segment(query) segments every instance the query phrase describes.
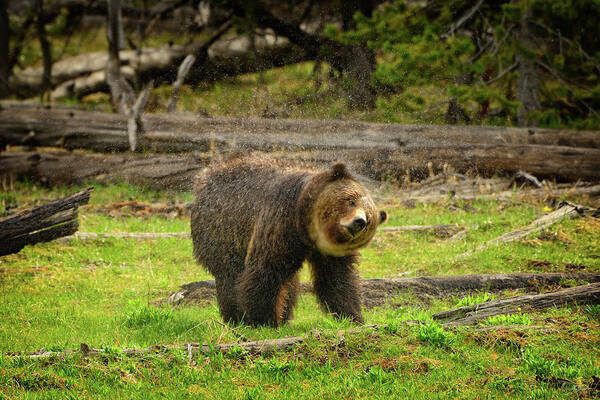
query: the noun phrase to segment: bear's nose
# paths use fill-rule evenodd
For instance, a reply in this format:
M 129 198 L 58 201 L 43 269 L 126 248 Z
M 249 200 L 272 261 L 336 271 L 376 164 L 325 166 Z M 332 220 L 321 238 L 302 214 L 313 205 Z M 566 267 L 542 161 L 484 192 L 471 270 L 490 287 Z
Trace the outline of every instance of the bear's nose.
M 352 222 L 348 228 L 349 232 L 353 235 L 355 235 L 359 232 L 362 231 L 367 224 L 366 220 L 362 217 L 356 217 Z

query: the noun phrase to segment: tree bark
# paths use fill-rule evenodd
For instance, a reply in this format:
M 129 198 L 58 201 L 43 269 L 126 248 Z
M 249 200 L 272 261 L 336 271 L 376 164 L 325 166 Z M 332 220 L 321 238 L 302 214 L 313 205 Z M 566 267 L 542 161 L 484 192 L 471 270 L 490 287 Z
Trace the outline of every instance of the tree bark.
M 45 95 L 51 88 L 52 64 L 51 45 L 47 38 L 45 25 L 46 23 L 44 16 L 43 0 L 34 0 L 34 8 L 37 14 L 36 21 L 36 28 L 41 50 L 42 50 L 43 66 L 41 93 L 42 100 L 44 100 Z
M 192 154 L 188 155 L 97 155 L 56 151 L 47 152 L 8 152 L 0 153 L 0 176 L 10 176 L 18 178 L 26 178 L 45 185 L 71 185 L 89 182 L 114 182 L 123 181 L 156 189 L 163 189 L 177 191 L 191 190 L 195 175 L 201 171 L 209 162 L 209 156 L 196 155 Z
M 446 326 L 469 325 L 496 315 L 507 314 L 513 314 L 519 312 L 541 311 L 548 308 L 557 307 L 565 307 L 575 305 L 600 304 L 600 283 L 591 283 L 591 284 L 574 287 L 561 290 L 555 292 L 533 295 L 526 295 L 505 299 L 487 302 L 471 306 L 467 306 L 434 314 L 433 318 L 441 322 Z
M 527 145 L 600 149 L 600 132 L 550 129 L 477 126 L 382 124 L 354 121 L 330 120 L 296 120 L 224 117 L 206 118 L 191 114 L 178 113 L 174 114 L 148 114 L 143 117 L 144 126 L 155 135 L 149 138 L 147 144 L 153 151 L 188 151 L 205 149 L 211 140 L 216 141 L 217 146 L 234 141 L 250 145 L 264 142 L 264 147 L 273 146 L 290 149 L 383 148 L 390 150 L 432 145 L 478 144 L 516 146 Z M 91 112 L 73 108 L 58 108 L 50 109 L 34 104 L 2 102 L 0 106 L 0 134 L 10 145 L 57 146 L 70 149 L 81 148 L 97 151 L 127 151 L 126 128 L 126 117 L 104 112 Z M 522 168 L 530 174 L 534 171 Z
M 26 245 L 32 245 L 44 241 L 48 241 L 75 233 L 78 229 L 77 212 L 78 207 L 88 202 L 92 188 L 88 188 L 61 199 L 56 200 L 34 208 L 25 210 L 0 220 L 0 256 L 18 252 Z
M 522 6 L 527 8 L 524 10 L 519 29 L 515 30 L 515 39 L 518 48 L 515 56 L 518 67 L 519 74 L 516 85 L 516 94 L 517 100 L 521 103 L 517 113 L 517 122 L 519 126 L 533 126 L 537 125 L 536 119 L 530 115 L 531 113 L 541 109 L 541 104 L 539 98 L 539 81 L 537 68 L 531 54 L 535 52 L 536 45 L 532 34 L 528 26 L 529 21 L 532 17 L 532 9 L 527 5 Z
M 513 174 L 522 169 L 538 177 L 569 181 L 582 180 L 600 181 L 600 149 L 592 148 L 529 144 L 519 144 L 535 136 L 524 130 L 477 127 L 457 129 L 435 126 L 425 127 L 329 121 L 305 121 L 222 118 L 201 118 L 189 115 L 148 115 L 142 116 L 145 133 L 140 143 L 142 149 L 158 152 L 211 151 L 225 155 L 251 151 L 274 152 L 274 156 L 291 161 L 295 158 L 317 165 L 323 165 L 335 160 L 345 160 L 357 172 L 373 180 L 392 179 L 402 181 L 409 172 L 413 180 L 426 179 L 430 174 L 429 164 L 435 173 L 449 166 L 457 172 L 473 171 L 487 177 L 497 173 Z M 128 151 L 127 116 L 64 109 L 50 111 L 6 108 L 0 111 L 0 135 L 7 145 L 60 146 L 70 149 L 84 148 L 104 152 Z M 564 131 L 547 131 L 541 136 L 550 141 L 570 136 Z M 582 132 L 571 136 L 576 143 L 586 137 L 586 133 Z M 485 144 L 490 132 L 494 133 L 491 143 Z M 588 131 L 587 136 L 593 139 L 599 134 Z
M 10 93 L 9 84 L 10 68 L 9 64 L 10 54 L 10 29 L 7 11 L 7 4 L 8 0 L 0 0 L 0 59 L 5 61 L 0 62 L 0 98 L 7 97 Z
M 128 91 L 121 73 L 121 64 L 119 54 L 122 47 L 122 25 L 121 0 L 108 0 L 107 26 L 106 30 L 108 45 L 108 59 L 106 65 L 106 82 L 110 89 L 112 109 L 124 114 L 128 103 L 132 104 L 130 96 L 133 94 Z

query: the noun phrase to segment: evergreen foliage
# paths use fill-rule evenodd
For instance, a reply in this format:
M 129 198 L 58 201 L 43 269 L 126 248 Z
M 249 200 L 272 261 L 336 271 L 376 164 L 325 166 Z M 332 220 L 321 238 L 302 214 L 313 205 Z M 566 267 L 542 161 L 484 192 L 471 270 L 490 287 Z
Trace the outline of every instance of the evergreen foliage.
M 325 32 L 345 43 L 365 43 L 377 53 L 377 63 L 372 82 L 381 100 L 392 94 L 404 93 L 403 105 L 412 107 L 413 111 L 423 113 L 435 105 L 432 99 L 415 101 L 415 92 L 430 93 L 432 89 L 440 89 L 437 109 L 453 100 L 464 113 L 462 120 L 488 124 L 514 124 L 520 103 L 517 99 L 516 84 L 519 74 L 519 66 L 515 59 L 518 54 L 533 62 L 539 82 L 541 108 L 530 116 L 541 125 L 553 127 L 567 126 L 591 129 L 600 127 L 600 24 L 600 0 L 570 0 L 564 1 L 540 0 L 484 1 L 447 0 L 432 2 L 398 2 L 382 4 L 369 19 L 359 13 L 355 14 L 356 30 L 342 33 L 331 27 Z M 520 25 L 525 23 L 533 38 L 533 48 L 524 44 L 518 33 Z

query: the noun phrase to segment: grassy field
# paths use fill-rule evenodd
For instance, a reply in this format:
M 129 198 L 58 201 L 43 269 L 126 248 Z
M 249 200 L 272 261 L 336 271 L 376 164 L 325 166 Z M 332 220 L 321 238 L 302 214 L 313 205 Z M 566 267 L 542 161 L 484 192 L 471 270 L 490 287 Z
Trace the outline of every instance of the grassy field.
M 352 327 L 348 321 L 337 321 L 319 311 L 313 296 L 302 296 L 294 320 L 279 329 L 228 326 L 221 321 L 215 304 L 169 308 L 148 305 L 176 290 L 183 283 L 212 278 L 193 261 L 191 240 L 177 238 L 149 240 L 109 239 L 40 244 L 0 260 L 0 398 L 209 398 L 242 399 L 334 398 L 355 399 L 404 398 L 425 399 L 526 398 L 563 399 L 600 397 L 600 388 L 593 389 L 594 377 L 600 376 L 600 306 L 591 306 L 490 319 L 481 325 L 524 325 L 519 329 L 476 330 L 472 327 L 445 330 L 431 320 L 434 312 L 520 293 L 515 291 L 498 294 L 475 293 L 461 297 L 421 299 L 407 292 L 384 306 L 364 311 L 367 324 L 383 324 L 388 328 L 348 334 L 342 344 L 335 331 Z M 479 201 L 464 203 L 447 199 L 435 204 L 417 204 L 411 209 L 391 200 L 379 204 L 391 215 L 389 226 L 452 223 L 468 230 L 467 236 L 456 241 L 425 233 L 381 232 L 364 252 L 360 269 L 362 278 L 531 271 L 535 272 L 600 271 L 600 220 L 591 218 L 564 221 L 543 232 L 510 244 L 481 251 L 465 258 L 457 257 L 485 241 L 526 224 L 544 213 L 544 204 Z M 99 211 L 102 205 L 133 199 L 146 202 L 190 202 L 191 194 L 156 192 L 121 184 L 96 187 L 89 204 L 80 213 L 81 232 L 189 232 L 189 219 L 182 217 L 126 215 L 115 217 Z M 315 328 L 321 332 L 291 351 L 255 357 L 240 351 L 195 356 L 192 360 L 178 350 L 142 357 L 124 357 L 120 348 L 200 342 L 210 344 L 310 334 Z M 27 183 L 18 183 L 0 195 L 0 213 L 12 205 L 32 206 L 74 191 L 78 188 L 43 188 Z M 84 359 L 79 356 L 38 361 L 5 354 L 18 351 L 78 349 L 81 342 L 107 351 L 103 356 Z M 398 324 L 407 320 L 422 320 L 425 325 Z

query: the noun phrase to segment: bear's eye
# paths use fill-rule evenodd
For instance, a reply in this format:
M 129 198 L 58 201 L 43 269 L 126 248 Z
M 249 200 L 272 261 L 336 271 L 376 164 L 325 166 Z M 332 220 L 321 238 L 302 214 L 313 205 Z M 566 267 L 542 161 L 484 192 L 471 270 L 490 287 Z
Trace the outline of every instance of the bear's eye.
M 353 200 L 349 200 L 348 203 L 350 207 L 355 207 L 356 205 L 355 201 Z

